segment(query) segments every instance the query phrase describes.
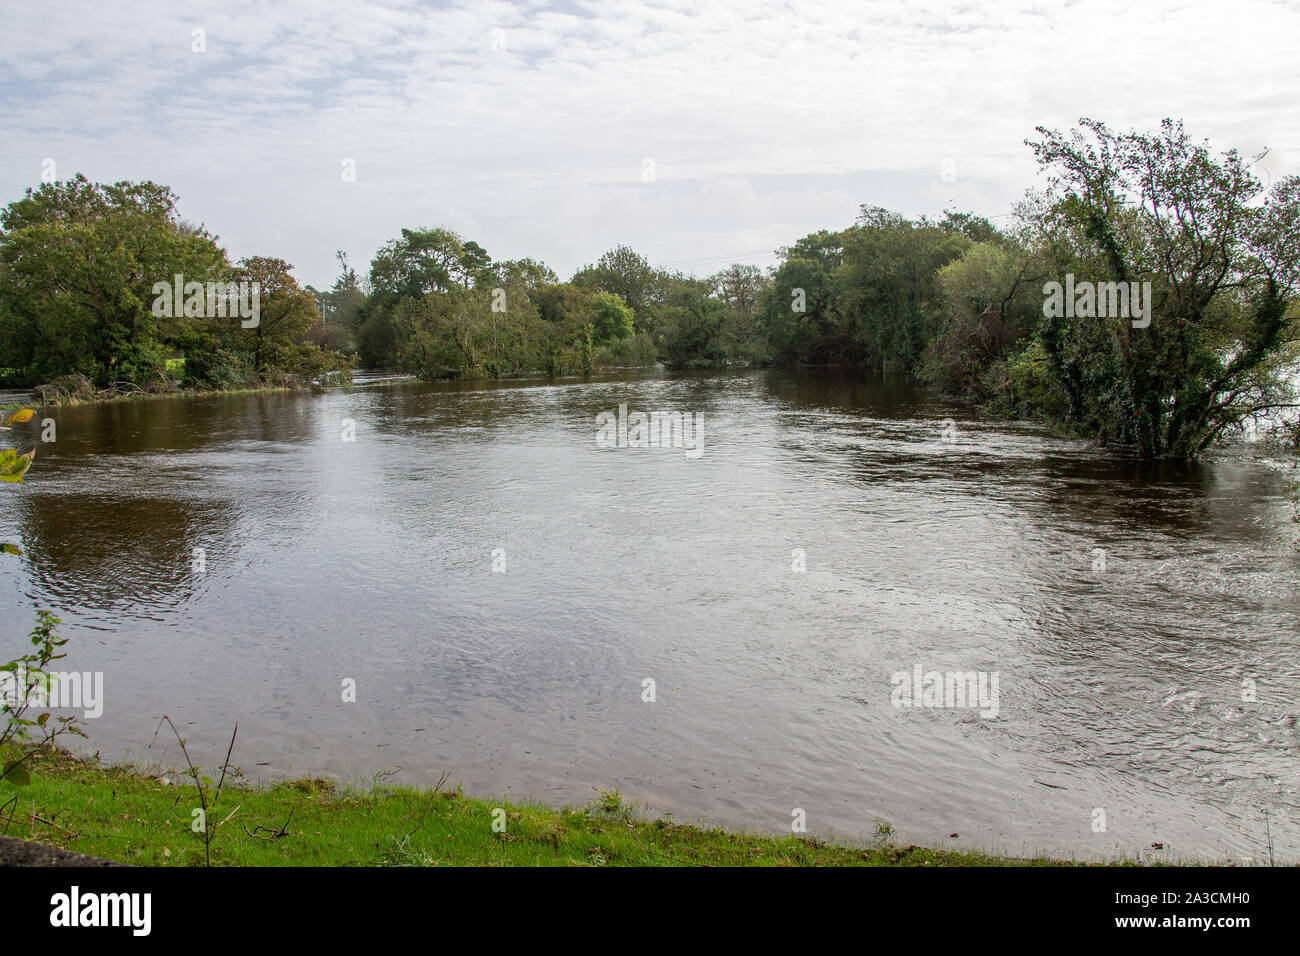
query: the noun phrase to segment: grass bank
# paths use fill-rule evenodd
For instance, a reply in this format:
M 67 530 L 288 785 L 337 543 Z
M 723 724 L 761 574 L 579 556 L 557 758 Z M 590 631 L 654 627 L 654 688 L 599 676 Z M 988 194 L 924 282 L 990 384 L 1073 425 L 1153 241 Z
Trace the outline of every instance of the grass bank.
M 753 835 L 647 819 L 627 806 L 616 792 L 604 792 L 589 807 L 550 808 L 535 804 L 468 798 L 457 788 L 415 788 L 377 784 L 365 790 L 342 789 L 327 781 L 307 779 L 254 787 L 227 781 L 214 803 L 215 780 L 208 793 L 211 863 L 215 866 L 495 865 L 514 866 L 947 866 L 1066 865 L 1066 860 L 1002 858 L 981 853 L 892 845 L 884 835 L 869 847 L 838 846 L 807 838 Z M 0 814 L 0 832 L 136 866 L 204 866 L 204 835 L 192 831 L 192 812 L 200 803 L 188 774 L 102 764 L 58 750 L 35 759 L 31 786 L 0 792 L 0 802 L 18 796 Z M 496 833 L 493 822 L 503 820 L 505 830 Z

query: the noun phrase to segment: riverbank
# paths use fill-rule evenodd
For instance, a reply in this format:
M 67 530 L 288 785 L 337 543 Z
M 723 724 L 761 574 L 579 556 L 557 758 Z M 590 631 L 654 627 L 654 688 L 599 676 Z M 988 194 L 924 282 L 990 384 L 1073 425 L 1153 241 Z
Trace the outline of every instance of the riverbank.
M 24 400 L 16 393 L 0 396 L 0 410 L 23 408 L 58 408 L 160 399 L 193 398 L 300 391 L 311 386 L 266 385 L 259 387 L 248 387 L 233 389 L 181 389 L 154 392 L 133 391 L 110 394 L 97 394 L 93 397 L 63 396 L 42 401 L 38 396 L 30 395 Z
M 87 399 L 73 397 L 42 402 L 38 399 L 0 404 L 0 410 L 5 410 L 23 407 L 35 409 L 73 407 L 158 399 L 193 398 L 302 391 L 288 386 L 267 386 L 255 388 L 192 390 L 179 389 L 173 392 L 133 392 Z
M 178 387 L 172 390 L 147 391 L 138 389 L 126 391 L 107 389 L 88 394 L 69 394 L 61 392 L 52 397 L 42 398 L 38 393 L 15 390 L 0 393 L 0 410 L 24 407 L 39 408 L 71 407 L 143 400 L 177 398 L 193 398 L 291 392 L 303 392 L 317 389 L 359 387 L 414 381 L 414 377 L 366 372 L 345 381 L 341 380 L 322 382 L 298 380 L 290 383 L 270 383 L 258 386 L 218 389 L 194 389 Z
M 233 783 L 228 777 L 218 797 L 215 782 L 207 784 L 211 863 L 215 866 L 431 866 L 440 865 L 571 866 L 1068 866 L 1070 862 L 1045 858 L 1019 859 L 976 852 L 893 845 L 886 828 L 871 846 L 839 846 L 808 838 L 746 834 L 647 819 L 625 803 L 616 791 L 604 791 L 589 806 L 559 808 L 468 797 L 451 786 L 420 789 L 375 783 L 366 789 L 340 788 L 328 780 L 304 779 L 257 787 Z M 18 797 L 0 813 L 0 834 L 34 840 L 83 854 L 140 866 L 204 866 L 204 839 L 190 828 L 199 802 L 191 776 L 177 771 L 106 765 L 57 750 L 34 761 L 31 785 L 0 798 Z
M 362 388 L 423 381 L 413 374 L 370 370 L 352 370 L 350 380 L 316 381 L 298 380 L 290 384 L 279 383 L 250 387 L 214 389 L 195 389 L 178 387 L 171 390 L 150 391 L 142 389 L 123 391 L 105 389 L 89 393 L 71 394 L 64 391 L 42 398 L 38 391 L 16 389 L 0 390 L 0 411 L 25 407 L 40 408 L 72 407 L 151 399 L 212 397 L 343 388 Z M 594 376 L 653 370 L 663 365 L 599 368 L 583 375 L 556 376 L 541 372 L 510 376 L 489 376 L 431 380 L 444 383 L 455 382 L 482 384 L 499 384 L 525 382 L 585 381 Z

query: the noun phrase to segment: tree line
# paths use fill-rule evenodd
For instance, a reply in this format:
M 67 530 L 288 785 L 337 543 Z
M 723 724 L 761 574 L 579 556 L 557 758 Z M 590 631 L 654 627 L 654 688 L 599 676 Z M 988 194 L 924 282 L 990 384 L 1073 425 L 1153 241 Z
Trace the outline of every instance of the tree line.
M 283 260 L 255 257 L 231 263 L 213 235 L 180 219 L 171 190 L 151 183 L 92 184 L 82 178 L 32 189 L 0 215 L 0 366 L 12 381 L 27 383 L 76 371 L 102 386 L 117 381 L 145 387 L 168 375 L 168 358 L 184 357 L 184 385 L 217 388 L 326 374 L 358 364 L 435 378 L 581 374 L 604 368 L 662 364 L 679 369 L 751 365 L 839 366 L 906 376 L 1003 414 L 1047 419 L 1074 433 L 1133 447 L 1144 457 L 1191 458 L 1219 438 L 1259 417 L 1295 407 L 1293 380 L 1300 351 L 1296 320 L 1300 273 L 1300 177 L 1263 185 L 1252 162 L 1232 150 L 1216 154 L 1169 119 L 1154 133 L 1120 133 L 1085 119 L 1066 133 L 1041 128 L 1029 143 L 1045 177 L 1001 224 L 965 212 L 914 218 L 867 204 L 847 229 L 814 232 L 779 250 L 779 263 L 767 269 L 736 263 L 705 279 L 656 268 L 628 246 L 618 246 L 564 280 L 535 259 L 495 260 L 481 245 L 446 228 L 407 228 L 378 251 L 363 275 L 339 253 L 339 275 L 328 290 L 299 287 Z M 161 318 L 149 309 L 151 283 L 182 272 L 188 279 L 260 282 L 263 314 L 255 329 L 228 318 L 181 314 Z

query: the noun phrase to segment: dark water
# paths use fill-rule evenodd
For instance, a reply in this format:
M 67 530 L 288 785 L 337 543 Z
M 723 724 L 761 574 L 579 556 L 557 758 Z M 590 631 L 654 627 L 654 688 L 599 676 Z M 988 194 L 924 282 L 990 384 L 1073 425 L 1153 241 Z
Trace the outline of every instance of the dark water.
M 1299 860 L 1300 574 L 1282 476 L 1250 456 L 1225 456 L 1192 469 L 1155 470 L 1034 428 L 979 421 L 905 385 L 751 372 L 692 376 L 633 375 L 585 383 L 387 387 L 339 392 L 164 400 L 58 410 L 56 443 L 42 445 L 26 486 L 0 488 L 0 538 L 20 537 L 27 555 L 0 562 L 3 650 L 20 648 L 38 605 L 60 613 L 75 668 L 105 671 L 105 715 L 88 723 L 92 750 L 149 763 L 164 757 L 152 734 L 164 711 L 185 729 L 198 762 L 218 766 L 237 720 L 235 760 L 251 775 L 324 774 L 352 781 L 399 766 L 398 781 L 429 782 L 445 771 L 473 792 L 586 802 L 603 786 L 672 815 L 788 833 L 794 808 L 806 811 L 809 832 L 862 839 L 883 816 L 906 841 L 1083 854 L 1136 853 L 1160 841 L 1166 856 L 1265 856 L 1265 809 L 1278 858 Z M 618 407 L 703 413 L 703 456 L 679 449 L 597 448 L 595 417 Z M 1001 680 L 996 720 L 968 708 L 895 708 L 891 674 L 923 670 L 996 672 Z M 17 434 L 25 446 L 39 435 L 40 415 Z M 357 702 L 342 701 L 342 679 L 356 680 Z M 206 571 L 192 570 L 192 548 L 204 548 Z M 655 680 L 656 702 L 642 701 L 643 679 Z M 342 441 L 343 418 L 355 420 L 355 442 Z M 805 551 L 806 573 L 792 571 L 793 550 Z M 942 419 L 955 419 L 955 441 L 942 438 Z M 1256 681 L 1256 701 L 1243 700 L 1244 679 Z

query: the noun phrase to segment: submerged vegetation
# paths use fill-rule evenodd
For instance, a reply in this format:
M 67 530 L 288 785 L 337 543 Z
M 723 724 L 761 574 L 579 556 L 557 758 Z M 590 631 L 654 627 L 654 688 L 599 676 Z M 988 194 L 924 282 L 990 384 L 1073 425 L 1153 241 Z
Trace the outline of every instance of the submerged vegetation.
M 535 259 L 495 261 L 481 245 L 446 228 L 408 228 L 379 250 L 364 277 L 339 253 L 340 274 L 329 291 L 298 286 L 288 262 L 260 256 L 232 263 L 213 235 L 180 219 L 171 190 L 153 183 L 92 184 L 81 177 L 32 189 L 0 216 L 0 385 L 51 385 L 45 397 L 80 399 L 185 389 L 227 389 L 344 381 L 353 363 L 411 373 L 427 379 L 581 374 L 604 368 L 662 364 L 681 369 L 760 364 L 850 367 L 911 376 L 998 414 L 1042 419 L 1073 433 L 1130 447 L 1146 458 L 1190 459 L 1216 441 L 1294 410 L 1300 256 L 1300 177 L 1288 177 L 1266 189 L 1235 150 L 1217 156 L 1170 120 L 1156 133 L 1118 134 L 1088 119 L 1068 134 L 1042 129 L 1032 147 L 1046 180 L 1001 227 L 967 212 L 915 220 L 868 204 L 849 228 L 813 233 L 780 250 L 781 262 L 767 271 L 738 262 L 705 279 L 661 270 L 625 245 L 611 250 L 564 281 Z M 249 288 L 260 288 L 260 317 L 246 321 Z
M 1192 459 L 1212 443 L 1297 408 L 1293 378 L 1300 361 L 1296 316 L 1300 279 L 1300 177 L 1288 177 L 1266 189 L 1235 150 L 1217 156 L 1170 120 L 1154 134 L 1120 134 L 1088 119 L 1069 135 L 1042 129 L 1032 147 L 1046 177 L 1046 190 L 1030 194 L 1003 228 L 972 214 L 949 211 L 941 220 L 913 219 L 870 205 L 847 230 L 814 232 L 780 251 L 782 262 L 767 272 L 739 263 L 703 280 L 660 271 L 626 246 L 613 250 L 563 283 L 533 260 L 493 264 L 483 248 L 444 229 L 405 232 L 376 256 L 367 287 L 348 269 L 326 298 L 344 328 L 352 328 L 365 362 L 401 367 L 428 377 L 511 374 L 528 368 L 560 373 L 656 358 L 674 369 L 754 364 L 854 367 L 909 376 L 1001 415 L 1044 419 L 1070 432 L 1133 448 L 1144 458 Z M 620 302 L 630 311 L 630 321 L 610 318 Z
M 170 189 L 151 183 L 48 182 L 0 212 L 0 376 L 9 387 L 35 387 L 46 401 L 92 401 L 127 395 L 270 388 L 346 380 L 353 364 L 396 369 L 428 379 L 580 374 L 603 368 L 663 363 L 676 370 L 740 365 L 835 366 L 910 377 L 999 414 L 1037 418 L 1072 433 L 1131 448 L 1143 458 L 1190 460 L 1222 438 L 1292 414 L 1300 350 L 1300 177 L 1287 177 L 1266 190 L 1236 151 L 1215 156 L 1171 121 L 1154 134 L 1120 134 L 1086 120 L 1069 135 L 1043 129 L 1031 145 L 1047 177 L 1044 192 L 1030 194 L 1007 225 L 952 210 L 936 221 L 863 205 L 853 226 L 808 235 L 780 250 L 781 262 L 767 272 L 739 262 L 705 279 L 662 270 L 622 245 L 564 281 L 535 259 L 496 261 L 480 245 L 445 228 L 407 229 L 379 250 L 364 278 L 339 254 L 340 275 L 327 292 L 298 285 L 286 261 L 256 256 L 232 262 L 214 235 L 181 219 Z M 347 790 L 319 779 L 224 790 L 230 754 L 215 788 L 191 766 L 194 793 L 181 775 L 99 765 L 55 748 L 57 735 L 81 733 L 74 720 L 32 713 L 25 697 L 4 704 L 0 741 L 0 831 L 34 835 L 70 850 L 126 862 L 159 865 L 964 865 L 1061 863 L 894 844 L 883 820 L 872 846 L 853 848 L 802 838 L 738 834 L 643 818 L 608 790 L 586 808 L 558 808 L 468 798 L 458 790 L 374 786 Z M 0 677 L 45 680 L 63 645 L 52 613 L 40 610 L 28 652 L 0 666 Z M 0 481 L 20 483 L 36 453 L 0 449 Z M 32 409 L 19 409 L 0 428 L 30 421 Z M 1293 422 L 1282 433 L 1293 447 L 1300 434 Z

